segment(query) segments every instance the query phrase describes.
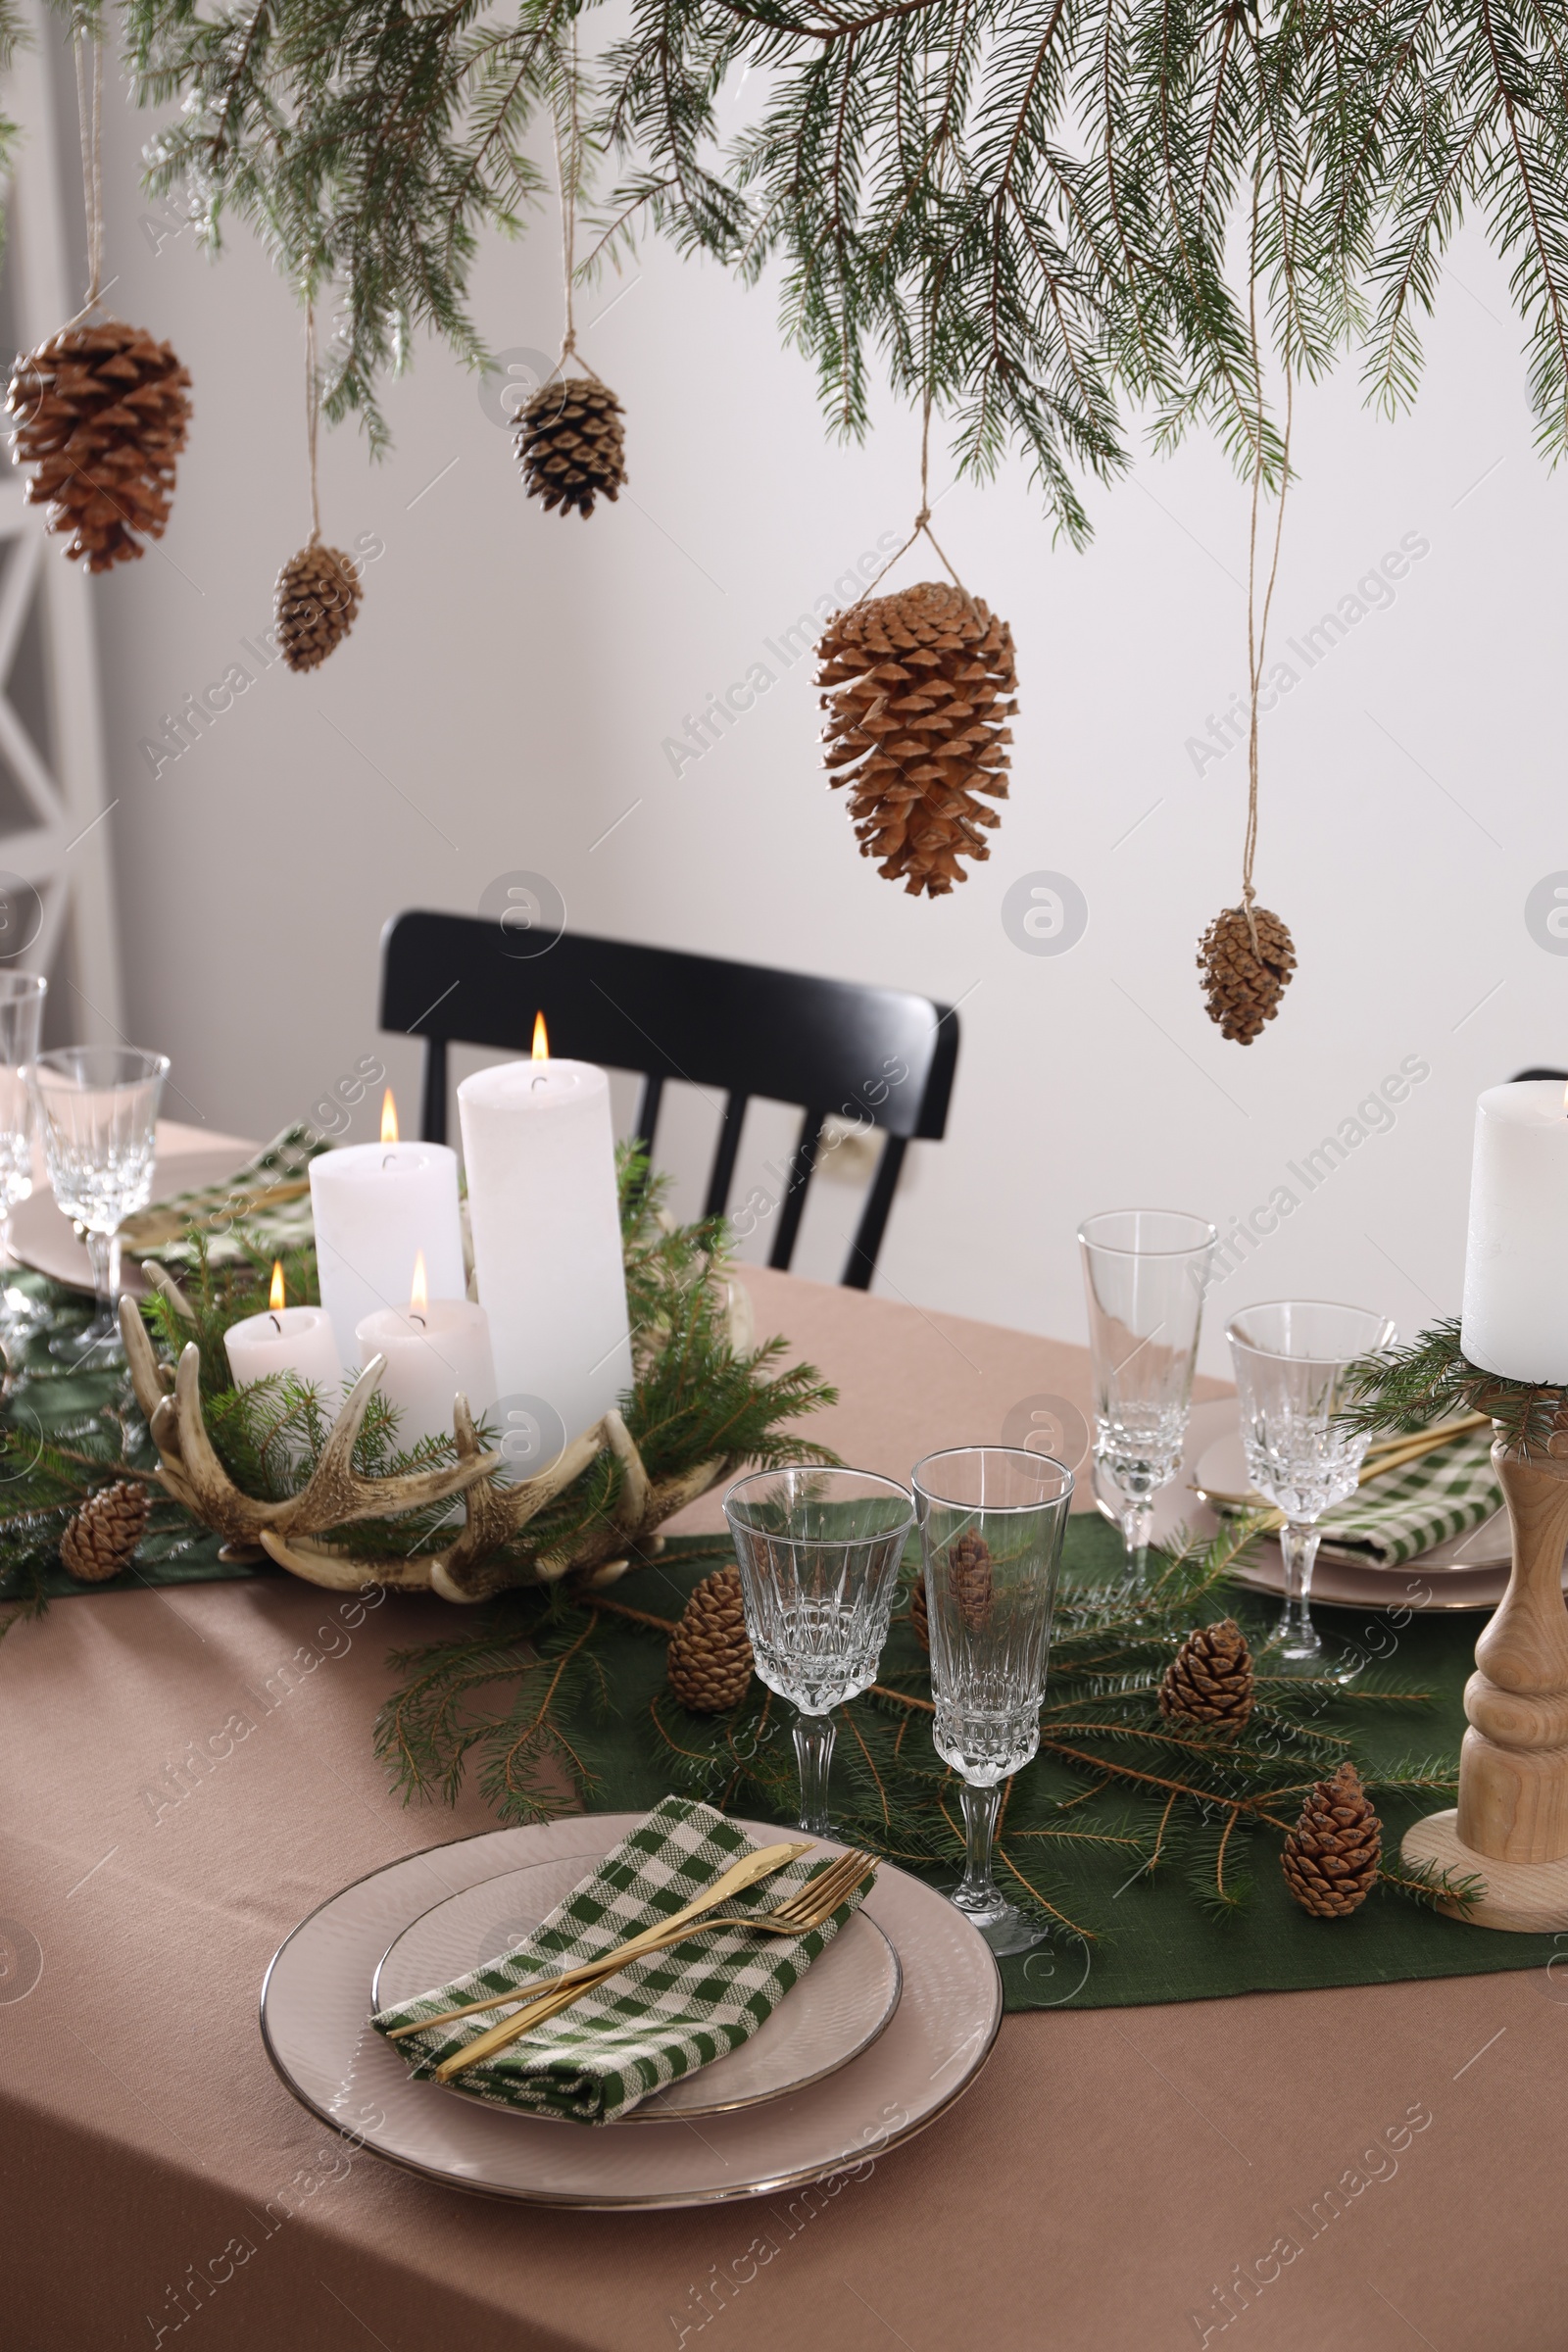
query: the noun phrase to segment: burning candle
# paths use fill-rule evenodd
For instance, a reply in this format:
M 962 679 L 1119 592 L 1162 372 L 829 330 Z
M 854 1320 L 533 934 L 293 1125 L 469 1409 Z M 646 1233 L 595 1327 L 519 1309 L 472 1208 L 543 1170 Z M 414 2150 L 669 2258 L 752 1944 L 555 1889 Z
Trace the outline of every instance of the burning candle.
M 497 1400 L 489 1325 L 485 1309 L 465 1299 L 430 1298 L 423 1253 L 416 1255 L 407 1311 L 382 1308 L 362 1319 L 356 1336 L 362 1363 L 381 1352 L 387 1361 L 376 1386 L 399 1413 L 397 1441 L 401 1449 L 410 1450 L 422 1437 L 453 1435 L 455 1396 L 465 1395 L 476 1421 L 483 1418 Z
M 1560 1079 L 1499 1085 L 1481 1094 L 1477 1108 L 1461 1333 L 1462 1351 L 1479 1368 L 1521 1382 L 1568 1385 L 1568 1099 Z
M 457 1153 L 442 1145 L 399 1142 L 396 1107 L 389 1088 L 384 1101 L 380 1144 L 342 1148 L 318 1154 L 309 1165 L 321 1303 L 330 1317 L 344 1361 L 357 1361 L 357 1327 L 372 1311 L 400 1306 L 408 1295 L 409 1271 L 418 1251 L 424 1252 L 431 1300 L 464 1300 L 466 1287 L 459 1205 Z
M 524 1396 L 553 1408 L 569 1438 L 586 1430 L 631 1387 L 632 1374 L 609 1083 L 604 1071 L 583 1062 L 551 1059 L 542 1016 L 536 1020 L 532 1059 L 489 1067 L 464 1080 L 458 1091 L 478 1293 L 490 1316 L 500 1396 Z
M 268 1311 L 235 1323 L 224 1335 L 224 1345 L 236 1388 L 281 1373 L 317 1389 L 327 1414 L 335 1413 L 341 1400 L 342 1367 L 334 1328 L 326 1312 L 319 1306 L 286 1306 L 282 1263 L 274 1259 Z

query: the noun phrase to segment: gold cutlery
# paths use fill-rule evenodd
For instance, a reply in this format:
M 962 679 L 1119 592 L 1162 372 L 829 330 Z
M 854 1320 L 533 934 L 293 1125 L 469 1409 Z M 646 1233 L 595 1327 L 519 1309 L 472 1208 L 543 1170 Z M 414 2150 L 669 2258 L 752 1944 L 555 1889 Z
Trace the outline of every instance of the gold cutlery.
M 528 2004 L 435 2068 L 434 2080 L 447 2082 L 557 2014 L 635 1961 L 684 1941 L 710 1928 L 740 1927 L 796 1937 L 821 1928 L 862 1883 L 875 1862 L 866 1852 L 851 1851 L 831 1861 L 826 1868 L 771 1912 L 697 1919 L 678 1925 L 671 1923 L 637 1939 L 637 1948 L 624 1947 L 556 1983 L 558 1988 L 538 1997 L 530 1986 Z M 414 2031 L 445 2021 L 433 2019 Z
M 809 1840 L 784 1842 L 751 1851 L 729 1867 L 691 1903 L 591 1962 L 552 1978 L 535 1980 L 521 1986 L 389 2031 L 387 2038 L 393 2039 L 454 2022 L 464 2017 L 515 2000 L 531 2000 L 580 1979 L 590 1978 L 611 1963 L 638 1954 L 644 1944 L 765 1878 L 811 1850 Z

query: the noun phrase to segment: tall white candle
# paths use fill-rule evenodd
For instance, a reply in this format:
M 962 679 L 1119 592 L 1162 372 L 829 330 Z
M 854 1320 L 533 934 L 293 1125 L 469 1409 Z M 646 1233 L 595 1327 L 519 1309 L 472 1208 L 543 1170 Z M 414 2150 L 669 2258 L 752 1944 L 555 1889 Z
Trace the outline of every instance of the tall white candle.
M 236 1388 L 281 1373 L 317 1387 L 327 1414 L 334 1414 L 341 1400 L 342 1367 L 332 1322 L 320 1306 L 284 1306 L 281 1265 L 274 1262 L 271 1292 L 272 1304 L 268 1311 L 235 1323 L 224 1333 L 224 1345 Z
M 1462 1351 L 1478 1367 L 1511 1379 L 1554 1385 L 1568 1384 L 1568 1102 L 1561 1079 L 1507 1084 L 1485 1091 L 1478 1100 L 1461 1329 Z
M 580 1062 L 538 1057 L 490 1067 L 464 1080 L 458 1092 L 478 1294 L 489 1314 L 499 1394 L 539 1398 L 558 1414 L 568 1438 L 578 1436 L 617 1401 L 632 1377 L 609 1082 L 603 1070 Z
M 454 1400 L 462 1393 L 477 1421 L 485 1417 L 497 1398 L 488 1318 L 483 1308 L 465 1299 L 426 1298 L 422 1262 L 417 1261 L 407 1310 L 381 1309 L 362 1319 L 357 1336 L 361 1362 L 379 1352 L 387 1358 L 377 1386 L 399 1412 L 397 1443 L 406 1451 L 426 1436 L 452 1436 L 454 1424 Z
M 449 1148 L 431 1143 L 398 1143 L 393 1114 L 390 1140 L 319 1153 L 309 1165 L 321 1303 L 330 1315 L 344 1361 L 357 1362 L 357 1328 L 365 1316 L 383 1308 L 402 1308 L 408 1300 L 411 1269 L 418 1252 L 425 1254 L 430 1298 L 464 1299 L 466 1286 L 459 1206 L 457 1154 Z

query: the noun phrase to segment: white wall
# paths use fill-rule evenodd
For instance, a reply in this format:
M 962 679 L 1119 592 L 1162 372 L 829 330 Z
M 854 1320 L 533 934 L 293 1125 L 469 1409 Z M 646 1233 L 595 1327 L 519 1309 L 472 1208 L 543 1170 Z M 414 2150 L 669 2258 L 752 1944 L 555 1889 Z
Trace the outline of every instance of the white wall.
M 1526 934 L 1526 893 L 1568 859 L 1554 679 L 1565 618 L 1564 488 L 1537 463 L 1501 273 L 1467 245 L 1432 334 L 1431 376 L 1416 415 L 1393 427 L 1362 412 L 1352 371 L 1301 401 L 1275 640 L 1285 647 L 1410 532 L 1431 551 L 1266 721 L 1259 891 L 1292 924 L 1301 963 L 1278 1020 L 1250 1051 L 1225 1044 L 1202 1012 L 1193 955 L 1203 922 L 1237 895 L 1246 786 L 1244 749 L 1197 773 L 1185 746 L 1245 680 L 1246 494 L 1201 445 L 1094 499 L 1100 536 L 1087 557 L 1056 548 L 1021 474 L 944 498 L 937 528 L 968 584 L 1012 621 L 1023 681 L 1012 790 L 992 860 L 948 902 L 912 902 L 857 857 L 842 800 L 824 789 L 808 662 L 794 665 L 722 743 L 675 777 L 661 743 L 915 504 L 916 433 L 894 414 L 863 452 L 825 440 L 808 366 L 778 346 L 773 300 L 654 245 L 583 350 L 627 405 L 631 496 L 586 524 L 538 513 L 474 381 L 432 347 L 389 396 L 396 454 L 372 468 L 352 426 L 327 440 L 322 510 L 329 538 L 382 537 L 353 639 L 308 680 L 274 667 L 156 781 L 137 744 L 183 696 L 219 678 L 268 617 L 275 569 L 307 535 L 299 314 L 244 234 L 217 265 L 160 226 L 134 183 L 144 118 L 113 108 L 107 168 L 114 306 L 172 340 L 194 374 L 196 419 L 167 541 L 98 588 L 131 1030 L 174 1056 L 174 1113 L 260 1135 L 298 1115 L 375 1040 L 376 939 L 385 916 L 413 904 L 470 910 L 498 872 L 540 868 L 559 883 L 575 928 L 923 990 L 961 1006 L 962 1047 L 949 1140 L 915 1149 L 884 1256 L 886 1288 L 918 1301 L 1076 1338 L 1082 1333 L 1072 1228 L 1086 1210 L 1145 1200 L 1231 1218 L 1289 1184 L 1303 1202 L 1218 1296 L 1223 1306 L 1297 1290 L 1385 1306 L 1406 1328 L 1457 1305 L 1473 1094 L 1530 1061 L 1565 1058 L 1568 967 Z M 560 318 L 554 222 L 522 246 L 488 249 L 476 277 L 477 321 L 494 348 L 554 348 Z M 1066 871 L 1088 896 L 1088 935 L 1064 956 L 1022 954 L 1001 919 L 1007 886 L 1037 868 Z M 1311 1198 L 1285 1172 L 1409 1055 L 1432 1074 Z M 832 1272 L 856 1200 L 822 1185 L 802 1266 Z M 701 1103 L 667 1130 L 695 1169 Z M 413 1050 L 387 1052 L 412 1105 Z

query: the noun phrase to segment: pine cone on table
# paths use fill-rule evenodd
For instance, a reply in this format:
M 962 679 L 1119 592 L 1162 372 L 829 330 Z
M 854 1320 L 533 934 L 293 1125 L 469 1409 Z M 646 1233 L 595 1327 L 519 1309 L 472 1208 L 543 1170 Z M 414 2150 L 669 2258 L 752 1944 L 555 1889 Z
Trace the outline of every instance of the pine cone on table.
M 994 1597 L 993 1558 L 983 1538 L 971 1532 L 961 1537 L 949 1550 L 946 1561 L 949 1589 L 966 1630 L 976 1633 L 983 1631 L 990 1620 Z
M 146 1487 L 138 1481 L 120 1481 L 94 1494 L 74 1513 L 60 1541 L 61 1564 L 80 1583 L 103 1583 L 116 1576 L 130 1561 L 145 1531 L 151 1506 Z
M 1290 932 L 1281 918 L 1266 908 L 1254 906 L 1251 918 L 1256 930 L 1256 951 L 1245 906 L 1225 909 L 1210 922 L 1200 943 L 1198 964 L 1202 975 L 1206 1010 L 1227 1040 L 1249 1046 L 1274 1016 L 1297 962 Z
M 1164 1675 L 1157 1699 L 1164 1718 L 1239 1733 L 1249 1721 L 1253 1705 L 1253 1671 L 1247 1642 L 1236 1622 L 1230 1618 L 1195 1629 L 1184 1641 Z
M 930 1648 L 929 1613 L 923 1575 L 918 1573 L 910 1590 L 908 1612 L 910 1625 L 922 1648 L 929 1652 Z
M 66 552 L 97 574 L 143 555 L 143 538 L 161 539 L 168 521 L 177 455 L 184 445 L 190 416 L 189 375 L 169 345 L 117 318 L 99 318 L 69 327 L 15 363 L 6 408 L 15 420 L 11 447 L 18 463 L 38 467 L 26 486 L 28 503 L 49 505 L 48 529 L 73 535 Z
M 951 584 L 924 582 L 900 593 L 860 603 L 833 616 L 817 648 L 830 786 L 851 788 L 849 806 L 862 856 L 880 860 L 877 871 L 914 895 L 942 896 L 967 877 L 958 858 L 982 860 L 991 855 L 984 834 L 1002 820 L 977 795 L 1005 799 L 1016 678 L 1011 631 L 981 603 Z
M 1360 1906 L 1377 1878 L 1381 1846 L 1381 1825 L 1354 1765 L 1347 1760 L 1332 1780 L 1315 1784 L 1304 1804 L 1297 1827 L 1287 1836 L 1281 1862 L 1288 1888 L 1298 1903 L 1314 1915 L 1325 1917 L 1347 1916 Z
M 275 586 L 275 627 L 283 660 L 292 671 L 305 672 L 320 664 L 350 632 L 363 596 L 358 565 L 345 554 L 314 538 L 283 565 Z
M 528 401 L 518 416 L 515 447 L 529 496 L 542 496 L 547 511 L 575 509 L 586 520 L 600 496 L 613 503 L 626 479 L 621 403 L 609 388 L 595 378 L 575 376 L 544 384 Z
M 672 1692 L 681 1704 L 693 1713 L 715 1714 L 727 1711 L 744 1696 L 753 1676 L 753 1653 L 746 1628 L 738 1568 L 729 1565 L 703 1579 L 692 1592 L 667 1648 L 666 1673 Z

